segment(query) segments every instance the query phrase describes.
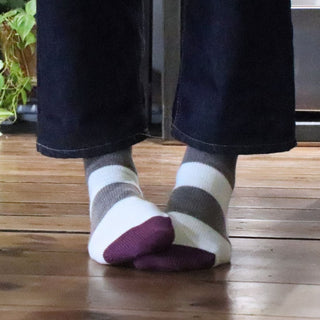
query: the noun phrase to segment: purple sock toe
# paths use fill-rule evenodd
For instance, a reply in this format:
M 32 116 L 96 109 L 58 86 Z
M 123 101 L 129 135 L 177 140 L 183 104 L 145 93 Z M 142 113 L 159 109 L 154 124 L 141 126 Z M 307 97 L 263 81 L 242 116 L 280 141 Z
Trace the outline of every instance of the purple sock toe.
M 134 259 L 140 256 L 158 252 L 167 249 L 172 243 L 174 239 L 174 230 L 170 218 L 158 216 L 150 219 L 140 225 L 129 230 L 108 246 L 103 255 L 106 262 L 110 264 L 120 264 Z
M 148 255 L 136 258 L 133 263 L 134 263 L 135 268 L 142 270 L 165 271 L 182 271 L 193 270 L 206 269 L 210 268 L 214 265 L 215 261 L 215 255 L 204 250 L 180 245 L 172 245 L 168 250 L 155 254 Z

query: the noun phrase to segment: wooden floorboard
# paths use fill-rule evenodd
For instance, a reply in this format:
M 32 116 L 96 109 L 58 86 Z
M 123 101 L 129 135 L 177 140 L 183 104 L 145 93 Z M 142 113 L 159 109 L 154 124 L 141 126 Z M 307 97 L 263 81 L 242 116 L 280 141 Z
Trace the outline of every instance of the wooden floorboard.
M 41 156 L 35 151 L 35 137 L 31 134 L 11 134 L 0 137 L 0 320 L 87 319 L 91 320 L 110 319 L 168 319 L 259 320 L 320 319 L 320 147 L 299 147 L 288 152 L 266 155 L 239 156 L 235 186 L 228 214 L 229 228 L 233 250 L 232 263 L 210 270 L 181 273 L 154 273 L 99 265 L 88 258 L 87 243 L 89 235 L 88 200 L 82 161 L 54 159 Z M 162 145 L 159 140 L 149 140 L 134 146 L 133 154 L 142 188 L 147 199 L 152 201 L 164 210 L 170 192 L 175 182 L 175 174 L 186 148 L 182 145 Z
M 232 264 L 201 273 L 209 281 L 235 281 L 279 283 L 320 285 L 320 273 L 313 267 L 320 264 L 320 247 L 318 241 L 305 240 L 255 239 L 231 238 L 233 249 Z M 3 247 L 0 257 L 0 274 L 4 279 L 6 275 L 32 275 L 81 276 L 104 277 L 106 267 L 89 262 L 86 249 L 88 235 L 70 234 L 53 234 L 3 233 L 0 238 L 0 242 Z
M 109 308 L 105 309 L 90 308 L 86 309 L 66 308 L 40 307 L 25 307 L 21 310 L 17 310 L 19 306 L 8 307 L 2 308 L 0 305 L 0 311 L 5 320 L 32 320 L 36 319 L 56 320 L 60 319 L 73 320 L 85 319 L 104 320 L 124 320 L 128 319 L 133 320 L 169 320 L 199 319 L 202 320 L 299 320 L 302 318 L 296 317 L 268 317 L 247 314 L 245 315 L 241 315 L 226 313 L 199 312 L 168 311 L 148 311 L 148 312 L 132 310 L 113 310 Z M 318 318 L 309 318 L 303 318 L 304 320 L 313 319 L 320 319 Z
M 93 308 L 102 308 L 114 310 L 121 309 L 147 312 L 152 311 L 168 312 L 172 311 L 207 313 L 205 312 L 218 313 L 231 312 L 237 314 L 256 314 L 266 316 L 313 317 L 319 317 L 319 307 L 320 285 L 302 285 L 296 284 L 230 281 L 229 282 L 208 280 L 206 274 L 201 278 L 201 273 L 175 274 L 168 274 L 156 275 L 152 273 L 122 270 L 113 271 L 111 267 L 106 269 L 104 277 L 10 275 L 6 275 L 6 281 L 0 284 L 2 291 L 6 291 L 1 298 L 1 305 L 40 306 L 67 308 L 80 308 L 86 305 Z

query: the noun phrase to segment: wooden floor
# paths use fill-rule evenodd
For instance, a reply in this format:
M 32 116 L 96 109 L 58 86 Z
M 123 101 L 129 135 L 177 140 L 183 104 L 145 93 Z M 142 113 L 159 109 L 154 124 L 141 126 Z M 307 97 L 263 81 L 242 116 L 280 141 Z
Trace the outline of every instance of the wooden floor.
M 180 273 L 153 273 L 98 265 L 88 259 L 87 244 L 89 228 L 88 211 L 88 199 L 81 160 L 57 160 L 41 156 L 35 152 L 35 137 L 31 134 L 11 135 L 0 136 L 0 320 L 49 320 L 156 319 L 257 320 L 320 319 L 320 148 L 297 148 L 289 152 L 269 155 L 241 156 L 238 163 L 236 185 L 229 211 L 229 224 L 233 251 L 232 264 L 207 271 Z M 147 199 L 164 208 L 169 193 L 174 184 L 175 174 L 184 152 L 185 146 L 164 146 L 158 141 L 148 141 L 135 146 L 133 152 L 141 183 Z

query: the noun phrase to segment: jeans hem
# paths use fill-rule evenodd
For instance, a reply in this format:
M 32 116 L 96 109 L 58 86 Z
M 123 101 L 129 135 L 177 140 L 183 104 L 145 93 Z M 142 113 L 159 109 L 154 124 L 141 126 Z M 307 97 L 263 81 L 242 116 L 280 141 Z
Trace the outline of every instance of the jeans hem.
M 59 149 L 52 147 L 46 145 L 37 141 L 36 146 L 38 152 L 45 156 L 56 158 L 89 158 L 103 155 L 107 153 L 115 152 L 129 147 L 146 139 L 151 136 L 147 133 L 137 133 L 133 135 L 118 141 L 110 142 L 105 144 L 75 149 Z
M 236 154 L 240 155 L 251 154 L 265 154 L 270 153 L 283 152 L 288 151 L 297 146 L 297 142 L 295 138 L 291 140 L 287 141 L 279 142 L 271 144 L 260 144 L 238 145 L 231 145 L 217 144 L 205 142 L 194 138 L 187 134 L 183 132 L 174 125 L 171 125 L 171 134 L 175 139 L 188 145 L 196 149 L 210 153 Z

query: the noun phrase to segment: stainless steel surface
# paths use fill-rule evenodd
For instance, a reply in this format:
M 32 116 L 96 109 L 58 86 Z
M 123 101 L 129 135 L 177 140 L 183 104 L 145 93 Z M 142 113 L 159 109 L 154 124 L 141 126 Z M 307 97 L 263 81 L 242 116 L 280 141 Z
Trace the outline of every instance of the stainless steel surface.
M 320 142 L 320 122 L 315 122 L 309 121 L 311 122 L 297 122 L 296 125 L 296 133 L 297 141 L 300 142 Z
M 296 104 L 296 110 L 302 113 L 308 110 L 320 112 L 320 62 L 319 58 L 320 48 L 320 0 L 292 0 L 292 17 L 294 28 L 295 67 Z M 296 121 L 296 136 L 298 141 L 316 142 L 320 141 L 320 121 L 312 121 L 312 115 L 308 121 Z
M 294 28 L 295 69 L 296 104 L 296 110 L 320 110 L 320 61 L 319 57 L 320 51 L 320 10 L 316 9 L 304 9 L 302 10 L 292 9 L 292 17 Z
M 293 8 L 315 8 L 319 7 L 320 9 L 320 0 L 292 0 L 291 3 Z

